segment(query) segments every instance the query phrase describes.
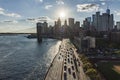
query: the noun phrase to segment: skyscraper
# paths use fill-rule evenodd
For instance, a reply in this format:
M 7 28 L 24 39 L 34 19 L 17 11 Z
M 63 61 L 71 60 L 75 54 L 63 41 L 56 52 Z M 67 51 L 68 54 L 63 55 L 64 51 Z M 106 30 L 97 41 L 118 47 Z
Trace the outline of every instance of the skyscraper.
M 73 27 L 74 25 L 74 18 L 70 18 L 68 19 L 69 27 Z
M 57 36 L 60 35 L 61 23 L 61 21 L 59 17 L 57 21 L 55 21 L 54 29 L 54 33 L 56 37 Z
M 76 20 L 75 27 L 80 27 L 80 23 L 81 22 L 77 21 Z
M 43 34 L 47 34 L 48 30 L 48 23 L 46 22 L 45 21 L 42 25 L 42 32 Z
M 83 26 L 85 30 L 90 30 L 91 24 L 91 17 L 89 17 L 85 18 L 85 20 L 83 22 Z
M 114 25 L 113 14 L 103 13 L 102 18 L 102 26 L 101 31 L 111 31 L 112 30 Z
M 64 37 L 68 37 L 69 35 L 69 28 L 67 23 L 67 19 L 66 21 L 65 19 L 63 27 L 64 31 Z
M 110 15 L 110 9 L 108 9 L 107 8 L 106 13 Z
M 57 25 L 60 29 L 61 26 L 61 22 L 60 18 L 58 18 Z
M 65 26 L 67 26 L 67 20 L 65 20 L 64 25 Z
M 74 32 L 75 36 L 79 36 L 80 24 L 80 22 L 78 21 L 76 21 L 74 27 Z
M 106 13 L 102 13 L 102 15 L 100 15 L 100 12 L 95 12 L 97 13 L 93 15 L 92 18 L 93 19 L 92 22 L 93 20 L 92 24 L 95 28 L 97 31 L 111 31 L 113 29 L 114 23 L 114 19 L 113 14 L 110 14 L 110 9 L 108 9 L 107 8 Z
M 117 28 L 119 31 L 120 29 L 120 22 L 116 22 Z

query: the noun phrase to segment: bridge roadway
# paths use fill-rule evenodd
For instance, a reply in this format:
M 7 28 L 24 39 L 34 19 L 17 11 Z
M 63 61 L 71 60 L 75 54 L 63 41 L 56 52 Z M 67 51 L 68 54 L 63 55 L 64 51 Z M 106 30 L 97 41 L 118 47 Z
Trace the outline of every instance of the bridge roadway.
M 45 78 L 45 80 L 87 80 L 82 68 L 80 65 L 80 61 L 78 59 L 78 55 L 76 54 L 74 49 L 73 46 L 72 47 L 68 39 L 63 39 L 62 43 L 61 44 L 60 49 L 58 53 L 55 57 L 52 63 L 51 64 L 50 68 L 49 69 Z

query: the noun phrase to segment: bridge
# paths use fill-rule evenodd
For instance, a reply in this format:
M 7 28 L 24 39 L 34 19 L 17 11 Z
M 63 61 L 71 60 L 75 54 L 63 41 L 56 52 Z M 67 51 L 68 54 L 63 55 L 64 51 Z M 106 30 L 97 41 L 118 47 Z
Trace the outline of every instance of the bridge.
M 82 67 L 82 63 L 78 57 L 78 55 L 75 50 L 75 47 L 70 43 L 69 39 L 63 39 L 61 46 L 60 46 L 58 54 L 56 55 L 52 63 L 51 64 L 49 69 L 45 77 L 45 80 L 88 80 L 84 72 Z

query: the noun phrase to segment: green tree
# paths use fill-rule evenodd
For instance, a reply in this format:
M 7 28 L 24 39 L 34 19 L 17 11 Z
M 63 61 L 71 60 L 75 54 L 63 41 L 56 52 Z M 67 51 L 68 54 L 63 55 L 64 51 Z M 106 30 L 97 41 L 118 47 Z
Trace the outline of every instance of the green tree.
M 100 78 L 97 71 L 95 69 L 91 68 L 87 70 L 86 73 L 91 79 L 92 80 L 100 80 Z
M 91 63 L 87 62 L 83 65 L 83 69 L 86 71 L 91 68 L 93 67 Z

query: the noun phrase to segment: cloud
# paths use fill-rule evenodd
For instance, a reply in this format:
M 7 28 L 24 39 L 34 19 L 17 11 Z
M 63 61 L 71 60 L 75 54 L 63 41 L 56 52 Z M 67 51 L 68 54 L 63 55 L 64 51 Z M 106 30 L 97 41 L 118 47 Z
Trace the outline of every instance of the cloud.
M 4 9 L 2 8 L 0 8 L 0 11 L 4 11 Z
M 54 6 L 52 5 L 47 5 L 46 4 L 45 9 L 48 9 Z
M 53 22 L 54 20 L 47 16 L 41 16 L 37 18 L 27 18 L 26 21 L 29 22 L 35 23 L 40 22 Z
M 102 8 L 99 8 L 99 11 L 104 12 L 102 11 L 106 11 Z
M 77 12 L 90 12 L 97 11 L 99 9 L 99 5 L 97 4 L 78 4 L 76 5 L 77 9 Z
M 16 20 L 6 20 L 2 22 L 5 23 L 14 23 L 14 24 L 19 22 Z
M 41 2 L 43 2 L 43 0 L 38 0 Z
M 59 5 L 63 5 L 65 3 L 61 0 L 57 0 L 56 3 Z
M 36 0 L 34 1 L 42 3 L 44 1 L 42 0 Z
M 0 14 L 4 14 L 4 9 L 2 8 L 0 8 Z
M 114 11 L 117 16 L 120 16 L 120 11 Z
M 9 13 L 4 10 L 6 9 L 0 8 L 0 15 L 11 17 L 21 18 L 20 17 L 22 16 L 16 13 Z
M 107 1 L 105 0 L 99 0 L 102 1 Z
M 37 19 L 35 18 L 27 18 L 27 20 L 25 20 L 25 21 L 33 23 L 36 23 L 37 21 Z
M 56 21 L 50 18 L 50 17 L 46 16 L 47 21 L 49 22 L 53 22 Z
M 17 18 L 21 17 L 21 15 L 14 13 L 7 13 L 3 14 L 3 15 L 11 17 L 17 17 Z
M 40 16 L 40 17 L 35 19 L 37 23 L 38 22 L 46 22 L 44 21 L 49 22 L 53 22 L 54 20 L 47 16 Z
M 106 5 L 106 3 L 104 2 L 102 2 L 101 5 Z

